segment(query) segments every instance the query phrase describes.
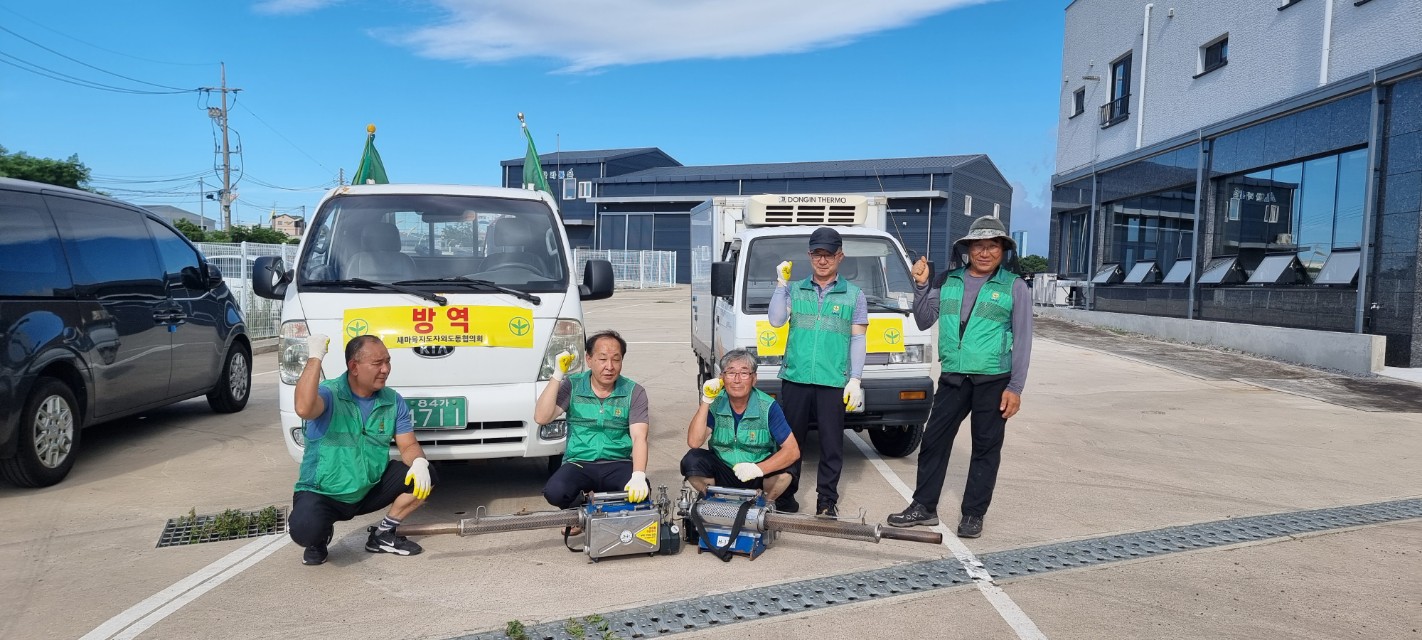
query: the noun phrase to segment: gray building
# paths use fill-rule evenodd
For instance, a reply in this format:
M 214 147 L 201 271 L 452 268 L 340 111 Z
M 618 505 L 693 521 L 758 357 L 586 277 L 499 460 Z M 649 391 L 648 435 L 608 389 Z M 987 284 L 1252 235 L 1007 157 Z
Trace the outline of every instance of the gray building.
M 690 229 L 688 211 L 713 196 L 795 193 L 838 193 L 887 196 L 889 221 L 894 232 L 912 256 L 926 255 L 937 265 L 949 265 L 949 245 L 964 234 L 975 217 L 996 216 L 1011 228 L 1011 187 L 986 154 L 971 155 L 706 166 L 684 166 L 656 148 L 645 148 L 546 154 L 539 157 L 544 169 L 573 182 L 571 186 L 556 187 L 573 246 L 629 250 L 644 249 L 677 251 L 677 277 L 685 283 L 690 275 Z M 503 161 L 504 186 L 521 187 L 523 158 Z M 559 163 L 562 169 L 553 169 L 549 162 Z M 622 169 L 641 165 L 636 171 Z
M 217 218 L 193 213 L 183 209 L 169 205 L 137 205 L 167 220 L 171 223 L 175 223 L 179 220 L 185 220 L 197 226 L 204 231 L 213 230 L 217 223 Z
M 1053 177 L 1049 267 L 1065 277 L 1092 281 L 1090 304 L 1100 310 L 1386 335 L 1389 366 L 1422 366 L 1422 281 L 1418 266 L 1422 193 L 1422 7 L 1414 0 L 1285 0 L 1249 2 L 1205 0 L 1173 6 L 1134 0 L 1076 0 L 1067 6 L 1056 173 Z

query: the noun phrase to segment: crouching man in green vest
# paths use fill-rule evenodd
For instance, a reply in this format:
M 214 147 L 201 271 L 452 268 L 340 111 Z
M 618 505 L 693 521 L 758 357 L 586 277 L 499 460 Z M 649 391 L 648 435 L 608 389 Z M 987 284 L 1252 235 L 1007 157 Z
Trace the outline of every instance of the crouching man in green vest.
M 940 376 L 932 410 L 920 447 L 915 493 L 908 508 L 887 518 L 892 526 L 937 525 L 937 510 L 953 441 L 964 418 L 971 415 L 972 449 L 957 535 L 962 538 L 980 537 L 996 481 L 1007 420 L 1017 413 L 1026 378 L 1032 343 L 1032 313 L 1030 292 L 1024 281 L 1002 267 L 1005 255 L 1017 247 L 999 220 L 984 217 L 973 222 L 967 235 L 954 244 L 954 254 L 967 254 L 966 267 L 951 270 L 930 287 L 930 271 L 926 259 L 921 258 L 912 271 L 916 286 L 913 310 L 918 327 L 926 330 L 937 321 Z
M 436 477 L 414 435 L 410 411 L 403 397 L 385 385 L 391 369 L 390 353 L 377 336 L 363 335 L 345 345 L 346 374 L 321 382 L 321 363 L 329 344 L 328 337 L 314 333 L 307 338 L 308 360 L 295 388 L 295 411 L 304 421 L 305 448 L 288 523 L 291 539 L 305 548 L 303 564 L 318 565 L 326 561 L 334 523 L 390 506 L 388 513 L 369 535 L 365 548 L 369 552 L 412 556 L 423 551 L 419 545 L 395 533 L 395 528 L 429 496 Z M 389 458 L 392 438 L 398 448 L 401 460 Z
M 687 441 L 690 449 L 681 461 L 681 473 L 699 493 L 704 494 L 708 486 L 761 489 L 768 500 L 776 500 L 788 487 L 792 478 L 790 468 L 799 459 L 799 447 L 789 424 L 775 399 L 756 388 L 756 358 L 743 348 L 728 352 L 720 361 L 721 377 L 704 383 L 701 402 L 688 427 Z M 709 442 L 709 450 L 701 448 Z
M 589 370 L 566 376 L 574 360 L 572 353 L 561 353 L 551 380 L 537 400 L 533 417 L 540 425 L 547 424 L 563 413 L 567 414 L 567 442 L 562 465 L 549 479 L 544 490 L 545 499 L 554 506 L 564 508 L 578 506 L 585 492 L 627 491 L 632 502 L 641 502 L 647 498 L 649 490 L 645 472 L 648 459 L 648 439 L 649 423 L 647 394 L 642 386 L 620 375 L 627 344 L 616 331 L 604 330 L 587 338 L 584 348 Z M 580 531 L 570 530 L 570 536 Z

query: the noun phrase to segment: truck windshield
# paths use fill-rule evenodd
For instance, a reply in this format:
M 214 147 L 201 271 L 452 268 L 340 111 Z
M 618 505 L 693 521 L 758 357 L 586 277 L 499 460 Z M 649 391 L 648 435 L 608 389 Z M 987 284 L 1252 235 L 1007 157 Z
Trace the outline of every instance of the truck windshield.
M 492 197 L 419 194 L 352 194 L 329 199 L 315 216 L 301 254 L 298 281 L 301 286 L 356 292 L 381 291 L 356 281 L 365 281 L 449 292 L 452 280 L 471 279 L 525 292 L 553 292 L 565 290 L 568 281 L 566 253 L 552 210 L 542 202 Z
M 839 277 L 847 278 L 863 290 L 871 313 L 888 310 L 910 310 L 914 290 L 905 260 L 896 245 L 886 238 L 845 235 L 843 239 L 844 258 L 839 267 Z M 744 311 L 748 313 L 765 313 L 776 283 L 775 268 L 781 261 L 792 260 L 792 280 L 804 279 L 812 274 L 807 249 L 808 235 L 766 237 L 753 239 L 744 255 L 747 261 L 744 294 Z

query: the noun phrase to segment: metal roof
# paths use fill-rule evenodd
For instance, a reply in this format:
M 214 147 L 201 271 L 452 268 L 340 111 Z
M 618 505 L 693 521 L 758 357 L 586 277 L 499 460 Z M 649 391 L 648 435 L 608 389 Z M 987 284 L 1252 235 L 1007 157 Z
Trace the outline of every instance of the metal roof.
M 540 163 L 546 166 L 556 162 L 577 163 L 584 163 L 603 162 L 630 156 L 645 154 L 660 154 L 679 166 L 681 164 L 657 147 L 642 147 L 636 148 L 560 151 L 552 153 L 541 153 L 539 157 Z M 526 157 L 520 157 L 501 161 L 502 166 L 522 165 Z
M 984 154 L 876 159 L 698 166 L 658 167 L 599 180 L 602 184 L 613 183 L 666 182 L 742 179 L 766 179 L 844 177 L 938 173 L 947 173 L 972 162 L 988 159 Z

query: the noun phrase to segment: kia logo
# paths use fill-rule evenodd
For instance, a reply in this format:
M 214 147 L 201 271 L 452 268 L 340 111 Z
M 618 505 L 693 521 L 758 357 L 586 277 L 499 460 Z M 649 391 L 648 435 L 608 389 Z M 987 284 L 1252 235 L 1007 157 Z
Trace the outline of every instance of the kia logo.
M 425 358 L 441 358 L 449 356 L 454 351 L 454 347 L 438 345 L 426 346 L 415 347 L 412 349 L 416 355 Z

